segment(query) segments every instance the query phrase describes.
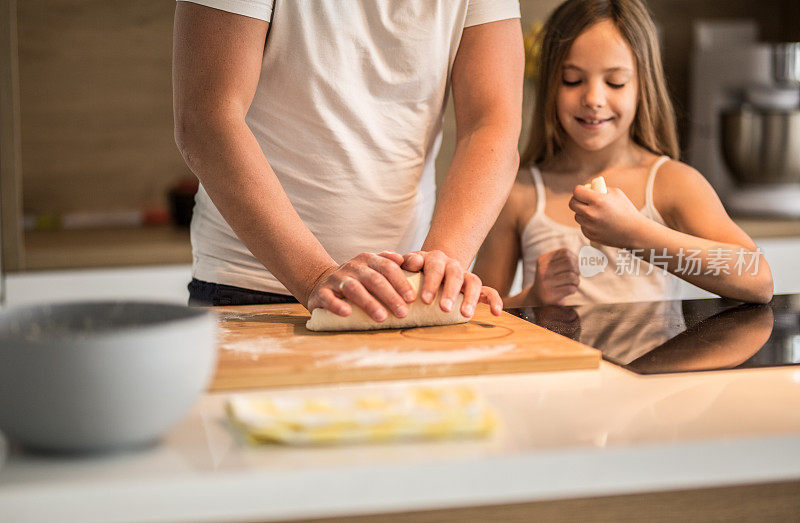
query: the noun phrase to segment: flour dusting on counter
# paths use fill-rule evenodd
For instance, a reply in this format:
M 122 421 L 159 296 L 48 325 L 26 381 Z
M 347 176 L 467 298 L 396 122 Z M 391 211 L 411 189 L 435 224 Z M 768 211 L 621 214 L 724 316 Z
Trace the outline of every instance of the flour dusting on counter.
M 316 364 L 319 366 L 374 367 L 391 367 L 400 366 L 453 364 L 479 360 L 500 355 L 515 349 L 517 345 L 511 344 L 493 346 L 478 346 L 453 350 L 440 350 L 436 351 L 422 350 L 407 351 L 395 349 L 370 349 L 366 347 L 360 347 L 351 351 L 340 353 L 333 357 L 322 360 Z

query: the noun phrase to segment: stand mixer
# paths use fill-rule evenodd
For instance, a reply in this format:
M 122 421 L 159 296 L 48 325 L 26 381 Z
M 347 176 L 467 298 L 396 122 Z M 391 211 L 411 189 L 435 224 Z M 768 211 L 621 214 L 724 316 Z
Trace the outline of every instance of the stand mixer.
M 729 212 L 735 215 L 748 215 L 800 217 L 800 43 L 769 44 L 757 42 L 757 28 L 753 22 L 700 22 L 695 25 L 695 48 L 692 65 L 691 118 L 688 162 L 704 174 L 717 191 Z

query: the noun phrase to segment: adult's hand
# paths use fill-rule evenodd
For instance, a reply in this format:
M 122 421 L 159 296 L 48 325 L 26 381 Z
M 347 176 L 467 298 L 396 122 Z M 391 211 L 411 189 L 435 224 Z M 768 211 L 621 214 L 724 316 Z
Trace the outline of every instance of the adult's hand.
M 413 272 L 422 271 L 424 275 L 423 284 L 420 290 L 420 299 L 427 304 L 432 303 L 440 287 L 442 287 L 442 292 L 439 303 L 440 308 L 446 312 L 450 312 L 459 293 L 463 293 L 464 297 L 460 311 L 463 316 L 470 317 L 474 314 L 475 308 L 478 302 L 489 304 L 491 311 L 494 315 L 500 315 L 502 311 L 502 300 L 496 290 L 490 287 L 484 286 L 478 276 L 463 269 L 459 261 L 438 250 L 430 251 L 417 251 L 409 253 L 402 257 L 402 268 Z
M 408 282 L 401 268 L 404 256 L 390 251 L 385 251 L 379 254 L 362 253 L 341 265 L 328 267 L 317 279 L 308 298 L 308 309 L 323 308 L 341 316 L 348 316 L 352 311 L 352 307 L 344 299 L 348 299 L 355 305 L 365 311 L 370 318 L 377 322 L 384 322 L 388 317 L 387 310 L 399 318 L 405 317 L 409 312 L 407 304 L 416 298 L 413 288 Z

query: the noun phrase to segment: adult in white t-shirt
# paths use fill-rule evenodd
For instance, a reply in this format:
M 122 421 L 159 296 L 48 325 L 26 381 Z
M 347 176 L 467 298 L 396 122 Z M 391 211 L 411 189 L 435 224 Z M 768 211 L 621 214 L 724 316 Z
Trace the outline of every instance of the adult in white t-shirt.
M 266 294 L 292 295 L 309 308 L 323 307 L 343 316 L 352 311 L 345 297 L 380 322 L 390 313 L 402 318 L 415 297 L 400 268 L 423 271 L 426 276 L 420 299 L 429 304 L 440 285 L 445 286 L 439 305 L 449 311 L 459 292 L 465 293 L 461 314 L 471 316 L 479 299 L 489 302 L 497 315 L 502 305 L 495 291 L 482 286 L 478 277 L 465 271 L 504 203 L 518 167 L 523 57 L 518 0 L 277 0 L 195 0 L 177 2 L 175 25 L 173 76 L 176 141 L 187 163 L 201 181 L 192 222 L 193 280 Z M 442 121 L 449 87 L 453 94 L 457 126 L 457 149 L 436 203 L 433 165 L 441 140 Z

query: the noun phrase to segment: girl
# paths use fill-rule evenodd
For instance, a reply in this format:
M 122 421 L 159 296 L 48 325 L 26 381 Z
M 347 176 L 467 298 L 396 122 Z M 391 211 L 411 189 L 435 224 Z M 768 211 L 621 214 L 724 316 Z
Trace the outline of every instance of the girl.
M 551 15 L 543 30 L 530 143 L 523 154 L 517 180 L 501 213 L 478 254 L 474 272 L 503 295 L 505 306 L 595 303 L 676 299 L 680 278 L 718 295 L 746 301 L 769 302 L 773 293 L 772 272 L 749 236 L 730 219 L 713 189 L 699 172 L 676 160 L 678 149 L 673 110 L 667 93 L 655 26 L 640 0 L 567 0 Z M 519 258 L 523 260 L 523 292 L 510 298 L 508 294 Z M 608 184 L 608 194 L 593 191 L 583 185 L 602 175 Z

